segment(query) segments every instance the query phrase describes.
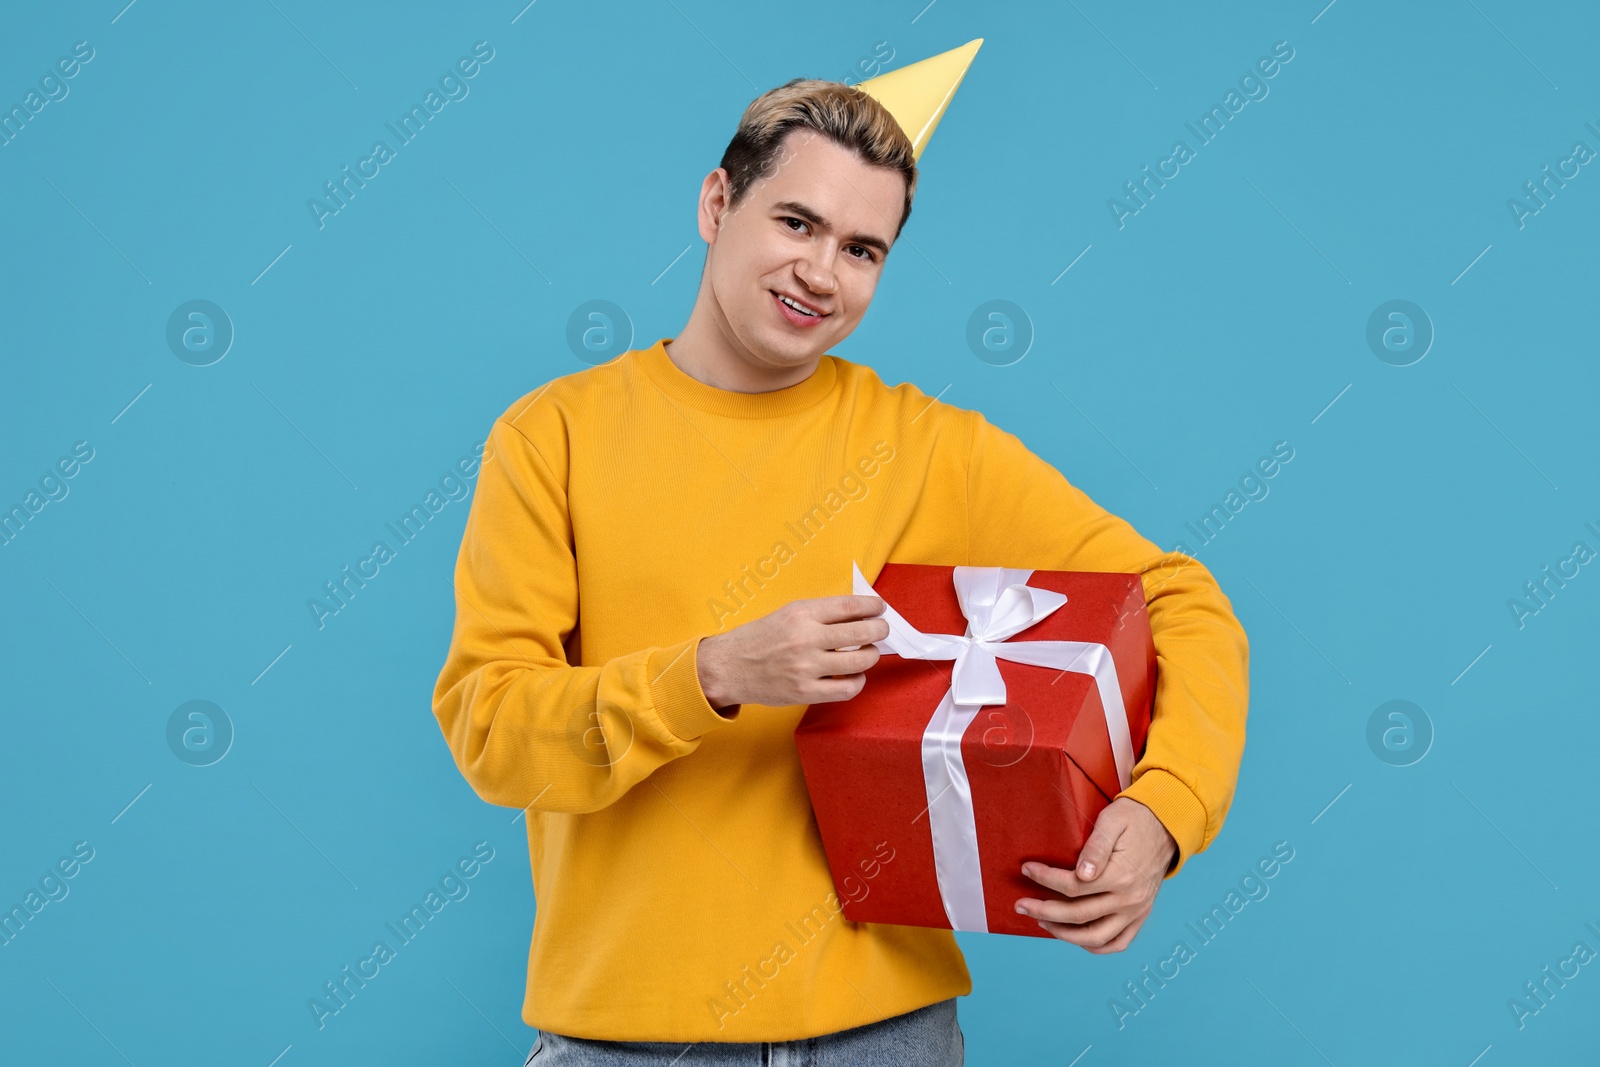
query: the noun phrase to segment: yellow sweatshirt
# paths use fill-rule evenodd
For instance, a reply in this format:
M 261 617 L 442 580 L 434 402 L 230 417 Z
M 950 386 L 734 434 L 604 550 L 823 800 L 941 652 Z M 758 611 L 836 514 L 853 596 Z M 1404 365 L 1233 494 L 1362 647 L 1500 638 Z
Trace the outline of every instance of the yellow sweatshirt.
M 761 617 L 794 600 L 851 593 L 851 560 L 873 581 L 885 562 L 1142 573 L 1160 671 L 1150 736 L 1126 795 L 1148 805 L 1179 842 L 1175 871 L 1217 835 L 1232 799 L 1246 731 L 1247 637 L 1208 569 L 1187 555 L 1164 552 L 979 413 L 942 403 L 908 383 L 888 388 L 871 368 L 828 354 L 802 384 L 758 395 L 725 391 L 693 380 L 665 354 L 665 340 L 555 380 L 521 398 L 494 422 L 455 570 L 456 620 L 432 706 L 458 768 L 482 800 L 525 811 L 536 906 L 522 1019 L 531 1026 L 594 1040 L 787 1041 L 876 1022 L 971 990 L 970 974 L 951 930 L 846 921 L 818 834 L 792 734 L 806 706 L 711 708 L 697 682 L 698 641 Z M 865 887 L 893 849 L 861 862 Z

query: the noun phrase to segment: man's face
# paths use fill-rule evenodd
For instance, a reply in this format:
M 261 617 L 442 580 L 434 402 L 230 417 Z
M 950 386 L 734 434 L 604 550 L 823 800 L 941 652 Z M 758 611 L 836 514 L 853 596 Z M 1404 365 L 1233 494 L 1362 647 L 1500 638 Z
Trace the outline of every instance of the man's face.
M 895 170 L 867 165 L 856 153 L 809 129 L 798 129 L 786 136 L 765 175 L 755 181 L 737 207 L 728 209 L 726 172 L 719 167 L 706 178 L 700 201 L 700 233 L 710 246 L 704 284 L 711 285 L 714 313 L 733 347 L 762 366 L 779 369 L 802 365 L 825 353 L 854 331 L 872 298 L 904 207 L 905 179 Z M 784 305 L 779 293 L 798 302 L 814 315 Z

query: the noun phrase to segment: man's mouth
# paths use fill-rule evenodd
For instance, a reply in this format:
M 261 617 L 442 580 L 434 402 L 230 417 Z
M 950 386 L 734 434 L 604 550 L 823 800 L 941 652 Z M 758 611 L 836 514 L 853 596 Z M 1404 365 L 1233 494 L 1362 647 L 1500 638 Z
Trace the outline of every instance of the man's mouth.
M 828 315 L 824 312 L 787 294 L 770 290 L 780 311 L 787 320 L 796 326 L 807 327 L 817 324 Z

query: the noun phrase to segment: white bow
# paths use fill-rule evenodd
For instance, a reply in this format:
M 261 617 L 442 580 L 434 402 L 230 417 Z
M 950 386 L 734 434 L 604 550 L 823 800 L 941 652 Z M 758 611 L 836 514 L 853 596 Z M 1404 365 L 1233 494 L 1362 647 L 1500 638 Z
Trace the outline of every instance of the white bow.
M 1032 569 L 956 566 L 951 577 L 967 626 L 966 635 L 924 634 L 908 623 L 885 599 L 889 636 L 875 644 L 880 650 L 912 659 L 953 660 L 951 686 L 932 715 L 922 738 L 922 759 L 938 886 L 952 930 L 987 931 L 972 793 L 961 753 L 961 739 L 983 706 L 1005 704 L 1008 696 L 996 659 L 1092 675 L 1096 681 L 1122 790 L 1129 786 L 1134 759 L 1130 732 L 1112 655 L 1104 644 L 1069 641 L 1006 641 L 1009 637 L 1030 627 L 1068 602 L 1064 594 L 1027 585 Z M 853 560 L 852 583 L 855 594 L 879 596 Z

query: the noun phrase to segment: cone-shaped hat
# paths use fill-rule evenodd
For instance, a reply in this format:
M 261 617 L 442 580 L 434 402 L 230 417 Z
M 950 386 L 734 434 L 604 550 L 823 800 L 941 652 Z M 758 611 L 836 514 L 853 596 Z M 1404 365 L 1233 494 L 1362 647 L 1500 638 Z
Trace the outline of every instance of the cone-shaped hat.
M 918 160 L 983 41 L 980 37 L 956 48 L 861 82 L 855 85 L 878 101 L 893 115 L 912 142 L 914 158 Z

